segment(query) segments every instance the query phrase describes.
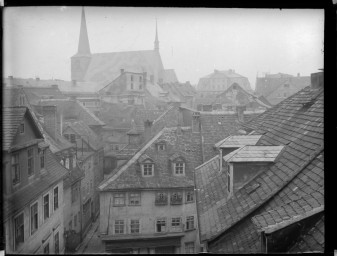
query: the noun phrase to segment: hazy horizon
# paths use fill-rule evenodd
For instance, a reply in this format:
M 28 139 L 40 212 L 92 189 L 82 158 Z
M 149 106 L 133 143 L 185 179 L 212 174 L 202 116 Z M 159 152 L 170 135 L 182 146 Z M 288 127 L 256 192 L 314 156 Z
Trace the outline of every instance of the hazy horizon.
M 238 74 L 248 77 L 251 87 L 255 88 L 256 75 L 262 76 L 264 72 L 296 74 L 307 76 L 323 67 L 324 21 L 324 11 L 315 9 L 280 10 L 276 9 L 235 9 L 213 8 L 151 8 L 129 7 L 85 7 L 91 53 L 145 50 L 152 50 L 155 37 L 155 18 L 158 22 L 159 48 L 165 69 L 174 69 L 180 82 L 190 81 L 194 85 L 198 83 L 198 79 L 211 73 L 216 69 L 221 70 L 234 69 Z M 81 7 L 6 7 L 4 11 L 4 77 L 11 75 L 15 77 L 28 78 L 55 79 L 70 80 L 70 59 L 77 51 L 80 27 Z

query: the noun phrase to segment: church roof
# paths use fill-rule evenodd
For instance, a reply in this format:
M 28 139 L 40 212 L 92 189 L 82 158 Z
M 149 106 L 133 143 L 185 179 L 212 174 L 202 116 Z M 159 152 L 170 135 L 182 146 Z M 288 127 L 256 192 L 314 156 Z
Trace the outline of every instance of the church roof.
M 105 83 L 113 80 L 120 75 L 120 69 L 124 69 L 130 71 L 140 73 L 145 71 L 149 74 L 155 74 L 158 67 L 158 70 L 162 70 L 163 66 L 160 55 L 159 53 L 153 50 L 145 50 L 141 51 L 112 52 L 108 53 L 97 53 L 91 55 L 91 61 L 85 76 L 84 79 L 86 81 L 94 81 L 102 83 Z

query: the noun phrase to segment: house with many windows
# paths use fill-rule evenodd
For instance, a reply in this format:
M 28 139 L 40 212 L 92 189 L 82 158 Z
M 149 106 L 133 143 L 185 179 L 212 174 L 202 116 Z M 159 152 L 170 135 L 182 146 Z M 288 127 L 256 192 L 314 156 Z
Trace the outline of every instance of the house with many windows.
M 116 170 L 99 185 L 100 196 L 100 220 L 99 233 L 105 247 L 105 252 L 116 253 L 193 253 L 199 251 L 199 242 L 194 185 L 194 168 L 201 164 L 201 151 L 199 135 L 191 132 L 191 127 L 179 127 L 164 128 L 155 135 L 142 147 L 123 165 Z
M 4 187 L 3 191 L 4 203 L 4 218 L 6 253 L 42 253 L 46 254 L 53 253 L 58 254 L 64 252 L 63 201 L 63 180 L 67 171 L 57 160 L 50 150 L 48 145 L 44 140 L 43 135 L 32 114 L 27 107 L 5 107 L 3 110 L 3 171 Z

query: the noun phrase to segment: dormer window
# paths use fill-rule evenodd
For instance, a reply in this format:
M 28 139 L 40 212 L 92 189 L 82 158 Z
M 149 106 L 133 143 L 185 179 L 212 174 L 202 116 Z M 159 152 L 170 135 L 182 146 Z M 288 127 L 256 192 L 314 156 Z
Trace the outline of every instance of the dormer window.
M 157 143 L 156 146 L 157 150 L 160 151 L 165 151 L 166 150 L 166 146 L 165 142 L 159 142 L 161 143 Z
M 178 162 L 174 163 L 174 175 L 180 176 L 181 175 L 185 175 L 185 163 L 183 162 Z
M 173 192 L 171 195 L 170 202 L 171 200 L 171 205 L 178 204 L 182 204 L 182 192 Z
M 25 127 L 23 122 L 22 125 L 21 123 L 19 128 L 20 134 L 24 134 L 25 130 Z
M 144 177 L 151 176 L 155 175 L 154 174 L 154 164 L 152 163 L 144 163 L 142 166 L 142 172 Z

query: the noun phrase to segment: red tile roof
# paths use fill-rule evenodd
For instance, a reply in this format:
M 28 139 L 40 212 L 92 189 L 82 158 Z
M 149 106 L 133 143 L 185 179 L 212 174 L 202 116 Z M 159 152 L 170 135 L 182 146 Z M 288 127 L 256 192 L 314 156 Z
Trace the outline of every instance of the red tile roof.
M 323 140 L 323 88 L 317 89 L 307 87 L 247 123 L 246 126 L 255 130 L 255 134 L 263 134 L 257 145 L 285 145 L 286 147 L 273 165 L 267 170 L 261 173 L 235 193 L 229 200 L 221 199 L 206 208 L 204 200 L 198 199 L 198 208 L 200 216 L 200 223 L 201 241 L 209 240 L 212 252 L 259 252 L 260 248 L 259 243 L 260 239 L 257 227 L 253 223 L 250 217 L 263 214 L 267 211 L 274 210 L 278 207 L 291 203 L 296 200 L 296 196 L 303 198 L 298 202 L 304 207 L 303 200 L 313 207 L 314 203 L 324 206 L 323 197 L 320 197 L 324 183 L 323 151 L 324 147 Z M 211 180 L 203 178 L 202 171 L 196 170 L 196 184 L 198 191 L 208 185 Z M 222 193 L 223 185 L 214 185 L 210 187 L 212 194 Z M 221 173 L 213 171 L 214 179 L 220 179 Z M 211 242 L 214 238 L 220 236 L 218 242 Z M 317 196 L 309 196 L 318 192 Z

